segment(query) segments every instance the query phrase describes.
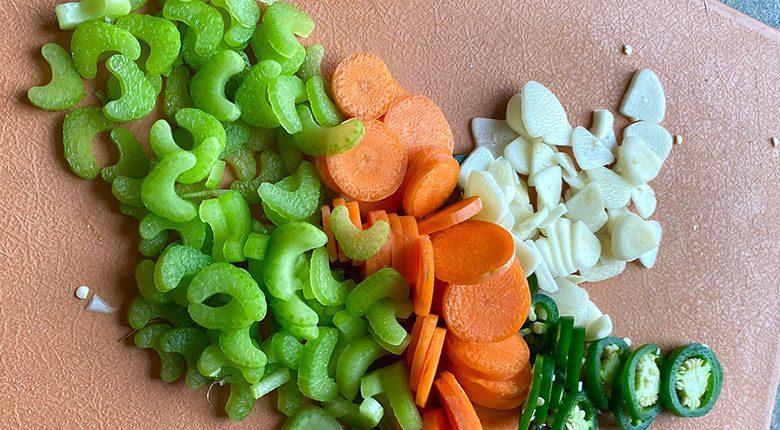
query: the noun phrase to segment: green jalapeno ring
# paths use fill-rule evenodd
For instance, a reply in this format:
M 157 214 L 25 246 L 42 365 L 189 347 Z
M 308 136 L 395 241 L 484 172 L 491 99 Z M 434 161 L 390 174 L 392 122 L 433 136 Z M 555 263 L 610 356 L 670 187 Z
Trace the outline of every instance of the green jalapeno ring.
M 659 346 L 651 343 L 642 346 L 635 350 L 628 356 L 621 375 L 621 388 L 626 408 L 632 417 L 642 421 L 649 421 L 660 413 L 662 401 L 660 395 L 661 368 L 663 368 L 664 357 Z
M 661 398 L 668 409 L 677 416 L 686 417 L 700 417 L 708 413 L 713 407 L 721 392 L 723 378 L 722 367 L 716 355 L 708 346 L 698 343 L 693 343 L 677 348 L 669 354 L 662 369 L 661 378 Z M 693 396 L 688 397 L 686 388 L 693 390 Z
M 591 343 L 588 347 L 585 364 L 585 384 L 592 401 L 600 410 L 605 411 L 610 409 L 610 400 L 613 395 L 614 387 L 619 386 L 618 379 L 621 371 L 630 352 L 630 347 L 621 339 L 613 336 L 609 336 Z

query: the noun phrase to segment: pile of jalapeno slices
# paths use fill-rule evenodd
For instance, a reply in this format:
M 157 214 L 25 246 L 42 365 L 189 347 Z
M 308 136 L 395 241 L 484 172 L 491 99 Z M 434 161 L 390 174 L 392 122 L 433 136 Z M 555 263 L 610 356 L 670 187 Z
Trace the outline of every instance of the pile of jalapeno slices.
M 665 356 L 658 344 L 650 343 L 631 350 L 630 340 L 610 336 L 591 342 L 585 342 L 585 327 L 575 326 L 573 317 L 560 315 L 555 302 L 548 296 L 538 293 L 533 294 L 529 318 L 520 332 L 530 347 L 533 371 L 528 399 L 524 405 L 519 422 L 519 430 L 597 429 L 599 414 L 610 413 L 620 428 L 625 430 L 648 429 L 663 408 L 680 417 L 701 417 L 711 410 L 719 397 L 723 380 L 722 368 L 716 355 L 706 344 L 692 343 L 680 346 Z

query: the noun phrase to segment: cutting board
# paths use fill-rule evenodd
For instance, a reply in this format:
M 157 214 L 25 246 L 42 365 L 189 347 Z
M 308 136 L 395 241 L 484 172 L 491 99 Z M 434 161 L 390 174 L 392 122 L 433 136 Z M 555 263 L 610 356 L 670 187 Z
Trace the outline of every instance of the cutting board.
M 770 136 L 780 136 L 780 34 L 711 1 L 693 0 L 459 1 L 335 1 L 302 2 L 319 24 L 311 39 L 327 46 L 327 69 L 351 51 L 370 50 L 382 57 L 407 90 L 428 95 L 440 104 L 453 128 L 460 152 L 473 146 L 467 127 L 472 116 L 502 117 L 506 100 L 528 80 L 539 80 L 559 95 L 573 124 L 589 125 L 592 109 L 609 108 L 615 113 L 632 73 L 639 68 L 654 68 L 665 86 L 668 103 L 665 127 L 685 140 L 673 150 L 658 179 L 652 182 L 660 203 L 654 216 L 665 228 L 657 268 L 648 271 L 633 264 L 620 277 L 586 287 L 593 300 L 612 317 L 617 335 L 630 337 L 635 345 L 653 341 L 667 348 L 694 340 L 709 344 L 722 359 L 725 380 L 721 399 L 708 417 L 689 420 L 660 416 L 654 429 L 767 429 L 778 381 L 780 308 L 780 150 L 771 146 Z M 105 183 L 81 181 L 66 168 L 61 141 L 62 113 L 43 113 L 26 104 L 25 89 L 48 80 L 48 71 L 37 50 L 49 39 L 67 44 L 69 35 L 55 31 L 54 0 L 6 0 L 0 6 L 2 30 L 0 82 L 3 89 L 0 168 L 0 428 L 75 428 L 277 428 L 281 419 L 269 410 L 272 399 L 260 401 L 251 416 L 241 424 L 231 424 L 220 410 L 226 393 L 215 388 L 210 407 L 204 391 L 190 392 L 181 384 L 164 384 L 157 376 L 156 358 L 121 339 L 128 331 L 124 315 L 134 291 L 133 268 L 142 259 L 135 249 L 137 223 L 120 215 Z M 111 316 L 84 312 L 85 303 L 72 297 L 75 287 L 86 284 L 120 310 Z M 632 57 L 621 53 L 624 43 L 635 47 Z

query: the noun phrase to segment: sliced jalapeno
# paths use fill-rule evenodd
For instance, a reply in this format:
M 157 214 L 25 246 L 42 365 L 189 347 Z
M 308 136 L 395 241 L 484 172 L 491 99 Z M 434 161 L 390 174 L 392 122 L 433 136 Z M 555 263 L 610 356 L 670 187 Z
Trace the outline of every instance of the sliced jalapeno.
M 543 373 L 539 393 L 536 403 L 533 422 L 538 425 L 544 424 L 547 419 L 550 408 L 553 384 L 554 384 L 554 362 L 551 360 L 547 360 L 543 363 L 548 369 Z
M 610 400 L 613 394 L 613 389 L 627 358 L 630 353 L 630 347 L 621 339 L 613 336 L 609 336 L 591 343 L 588 347 L 585 364 L 585 384 L 589 395 L 595 406 L 604 411 L 610 409 Z
M 585 342 L 585 328 L 579 326 L 573 328 L 570 344 L 569 353 L 567 359 L 566 367 L 565 384 L 566 388 L 573 391 L 580 391 L 580 373 L 584 356 Z
M 532 355 L 548 353 L 551 352 L 556 333 L 556 325 L 559 319 L 558 308 L 553 299 L 546 295 L 542 294 L 533 294 L 528 320 L 524 325 L 520 332 L 527 344 Z
M 559 319 L 556 333 L 555 354 L 555 366 L 556 374 L 561 377 L 565 376 L 567 360 L 568 358 L 574 323 L 573 317 L 569 316 L 564 316 Z
M 575 429 L 582 430 L 594 430 L 598 429 L 598 415 L 596 409 L 584 391 L 572 391 L 563 400 L 559 409 L 556 413 L 551 428 L 553 430 Z
M 661 378 L 661 370 L 664 359 L 659 346 L 651 343 L 642 346 L 631 353 L 627 359 L 621 375 L 621 390 L 627 411 L 633 418 L 643 421 L 648 421 L 657 416 L 661 408 L 661 400 L 659 399 Z
M 617 385 L 613 393 L 610 402 L 610 408 L 617 424 L 623 430 L 644 430 L 650 427 L 654 419 L 646 421 L 639 420 L 634 418 L 627 412 L 619 384 Z
M 518 428 L 523 430 L 528 429 L 534 417 L 534 413 L 539 402 L 542 385 L 544 380 L 553 380 L 555 359 L 551 356 L 545 355 L 540 355 L 536 357 L 533 369 L 533 375 L 528 397 L 523 408 L 523 412 L 520 418 Z
M 671 352 L 667 358 L 661 372 L 661 398 L 668 409 L 678 416 L 685 417 L 699 417 L 708 413 L 716 402 L 720 394 L 723 376 L 721 364 L 713 351 L 705 345 L 697 343 L 692 343 L 678 348 Z

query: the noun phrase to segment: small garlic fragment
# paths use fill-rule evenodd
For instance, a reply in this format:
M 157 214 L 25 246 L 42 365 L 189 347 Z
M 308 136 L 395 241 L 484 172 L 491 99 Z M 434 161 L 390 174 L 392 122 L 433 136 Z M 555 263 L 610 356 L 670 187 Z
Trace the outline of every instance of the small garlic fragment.
M 675 135 L 674 142 L 674 143 L 678 145 L 682 145 L 683 143 L 683 136 L 678 134 L 679 135 Z
M 773 147 L 777 148 L 779 142 L 777 137 L 772 137 L 771 141 L 773 146 Z
M 623 51 L 625 55 L 630 56 L 633 54 L 634 50 L 634 49 L 631 45 L 627 44 L 626 43 L 623 47 Z
M 83 285 L 78 287 L 75 291 L 75 295 L 78 299 L 83 300 L 84 300 L 88 297 L 89 293 L 90 290 L 88 286 Z

